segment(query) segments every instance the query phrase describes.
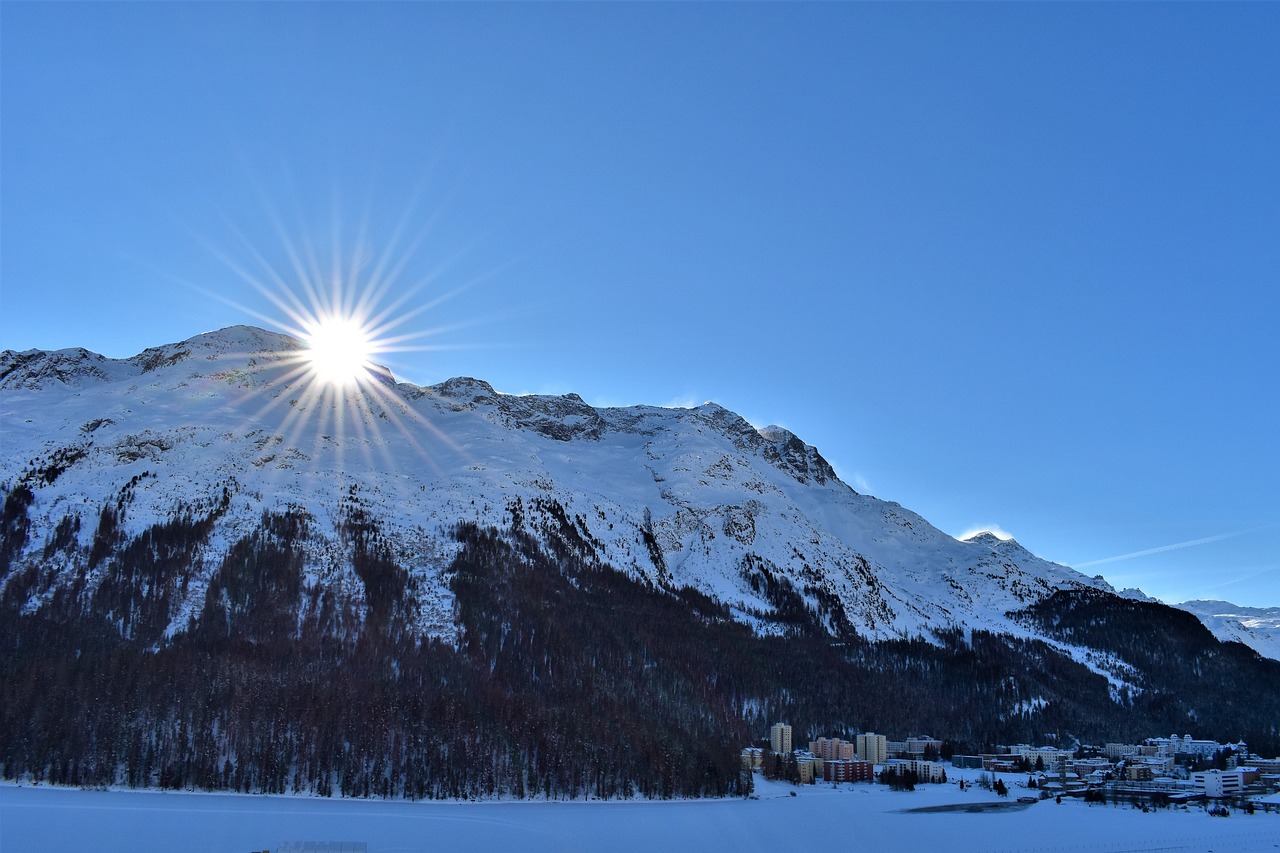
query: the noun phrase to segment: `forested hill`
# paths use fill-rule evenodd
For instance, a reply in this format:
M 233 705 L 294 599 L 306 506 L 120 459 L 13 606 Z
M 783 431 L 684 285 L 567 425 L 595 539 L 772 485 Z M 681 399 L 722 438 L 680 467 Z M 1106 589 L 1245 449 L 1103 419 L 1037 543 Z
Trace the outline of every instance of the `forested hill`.
M 778 635 L 761 636 L 731 618 L 724 605 L 693 589 L 647 584 L 601 562 L 570 523 L 485 530 L 466 523 L 455 530 L 460 549 L 449 570 L 461 639 L 457 645 L 415 638 L 401 611 L 409 579 L 378 549 L 376 529 L 352 537 L 352 558 L 366 579 L 371 617 L 362 621 L 317 590 L 313 617 L 298 626 L 288 605 L 302 582 L 298 535 L 308 523 L 302 516 L 272 516 L 234 546 L 207 592 L 210 604 L 188 631 L 167 645 L 120 636 L 105 598 L 85 613 L 70 595 L 57 595 L 35 613 L 20 613 L 7 598 L 2 626 L 0 746 L 4 775 L 77 785 L 107 784 L 409 798 L 703 796 L 737 792 L 739 749 L 782 718 L 809 734 L 870 730 L 943 734 L 955 751 L 988 750 L 1000 742 L 1131 739 L 1189 728 L 1245 739 L 1257 749 L 1277 749 L 1280 666 L 1239 646 L 1223 646 L 1171 609 L 1104 596 L 1040 604 L 1024 618 L 1056 620 L 1054 632 L 1097 631 L 1091 641 L 1142 663 L 1141 689 L 1117 697 L 1111 682 L 1042 641 L 957 629 L 926 639 L 871 642 L 851 634 L 835 640 L 811 611 L 795 607 Z M 1142 614 L 1143 640 L 1118 626 Z M 785 610 L 785 586 L 774 593 Z

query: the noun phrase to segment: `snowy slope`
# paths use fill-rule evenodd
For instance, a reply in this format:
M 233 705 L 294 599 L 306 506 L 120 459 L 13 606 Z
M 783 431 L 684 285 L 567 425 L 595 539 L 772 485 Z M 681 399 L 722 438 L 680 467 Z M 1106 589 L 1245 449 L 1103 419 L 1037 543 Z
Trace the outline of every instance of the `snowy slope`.
M 1280 607 L 1262 608 L 1245 607 L 1224 601 L 1208 600 L 1192 600 L 1174 606 L 1196 615 L 1219 640 L 1240 642 L 1252 648 L 1263 656 L 1280 660 Z
M 1199 803 L 1189 811 L 1166 809 L 1148 813 L 1132 807 L 1097 807 L 1073 798 L 1024 806 L 992 795 L 973 784 L 978 772 L 948 768 L 949 784 L 920 786 L 908 793 L 870 784 L 796 786 L 757 778 L 757 798 L 666 802 L 543 802 L 425 803 L 140 791 L 96 791 L 49 787 L 0 787 L 0 812 L 7 849 L 81 853 L 90 837 L 96 853 L 223 853 L 238 850 L 283 850 L 289 842 L 357 840 L 367 843 L 370 853 L 464 849 L 519 850 L 529 853 L 650 853 L 691 853 L 727 849 L 742 853 L 798 849 L 797 836 L 818 827 L 856 827 L 856 831 L 823 831 L 822 848 L 836 853 L 943 851 L 947 853 L 1079 853 L 1138 853 L 1142 851 L 1275 850 L 1280 820 L 1275 814 L 1235 814 L 1228 820 L 1210 817 Z M 975 806 L 996 801 L 989 812 L 914 813 L 907 810 L 944 806 Z M 1013 794 L 1024 795 L 1025 774 L 1005 774 L 1004 780 Z M 961 792 L 956 784 L 965 775 L 971 783 Z
M 480 380 L 458 378 L 428 388 L 395 382 L 388 371 L 340 391 L 312 384 L 300 362 L 300 342 L 258 328 L 233 327 L 115 361 L 80 349 L 0 353 L 0 483 L 8 493 L 21 483 L 31 489 L 30 527 L 3 585 L 25 568 L 31 609 L 78 576 L 91 592 L 102 573 L 86 563 L 104 505 L 119 506 L 126 538 L 178 516 L 207 517 L 212 524 L 171 615 L 169 634 L 183 630 L 204 604 L 208 581 L 232 544 L 268 510 L 302 509 L 311 517 L 307 582 L 328 584 L 360 602 L 361 585 L 343 554 L 343 524 L 355 509 L 377 520 L 398 561 L 414 577 L 414 624 L 423 635 L 452 636 L 452 603 L 445 576 L 456 546 L 450 532 L 461 519 L 507 528 L 516 514 L 537 515 L 541 498 L 557 501 L 607 563 L 658 584 L 696 587 L 730 605 L 736 617 L 765 633 L 776 629 L 770 603 L 752 589 L 750 575 L 764 571 L 787 580 L 838 631 L 843 624 L 870 638 L 927 634 L 932 627 L 963 625 L 1026 634 L 1004 614 L 1065 587 L 1111 587 L 988 534 L 958 542 L 906 508 L 852 491 L 812 447 L 781 427 L 757 429 L 721 406 L 592 408 L 576 396 L 505 396 Z

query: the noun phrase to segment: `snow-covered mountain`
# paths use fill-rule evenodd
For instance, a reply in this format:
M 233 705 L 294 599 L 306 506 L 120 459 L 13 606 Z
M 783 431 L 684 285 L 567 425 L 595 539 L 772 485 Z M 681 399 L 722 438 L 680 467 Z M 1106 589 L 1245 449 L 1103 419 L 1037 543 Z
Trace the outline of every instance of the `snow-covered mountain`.
M 1241 642 L 1266 657 L 1280 660 L 1280 607 L 1260 608 L 1242 606 L 1223 601 L 1211 600 L 1193 600 L 1174 605 L 1193 614 L 1220 640 Z
M 738 749 L 782 718 L 808 734 L 932 730 L 963 750 L 1033 739 L 1129 739 L 1177 729 L 1279 749 L 1280 664 L 1214 638 L 1192 614 L 1130 596 L 988 533 L 958 542 L 904 507 L 850 490 L 815 449 L 780 427 L 756 428 L 722 406 L 593 408 L 576 396 L 512 396 L 467 377 L 419 388 L 376 368 L 357 384 L 317 383 L 298 340 L 238 326 L 115 360 L 81 350 L 0 352 L 0 752 L 0 776 L 57 782 L 393 797 L 693 796 L 742 792 Z
M 1280 660 L 1280 608 L 1261 608 L 1245 607 L 1227 602 L 1207 600 L 1194 600 L 1171 606 L 1193 614 L 1218 640 L 1240 642 L 1265 657 Z M 1152 603 L 1163 603 L 1137 588 L 1127 588 L 1117 591 L 1120 596 L 1137 601 Z
M 115 508 L 112 535 L 123 543 L 178 517 L 206 518 L 209 526 L 166 607 L 166 637 L 181 633 L 204 606 L 210 579 L 234 543 L 268 512 L 302 508 L 311 520 L 307 578 L 345 590 L 358 605 L 362 585 L 338 554 L 353 507 L 376 520 L 396 559 L 414 578 L 413 622 L 423 635 L 450 638 L 454 624 L 445 573 L 457 545 L 450 532 L 461 519 L 504 528 L 550 499 L 561 506 L 604 561 L 650 582 L 697 589 L 729 605 L 734 616 L 764 634 L 778 629 L 758 577 L 785 579 L 836 633 L 850 629 L 867 638 L 909 637 L 956 624 L 1024 635 L 1028 630 L 1005 615 L 1065 588 L 1111 589 L 1103 581 L 1040 559 L 1016 544 L 985 533 L 960 542 L 900 505 L 858 493 L 839 480 L 819 452 L 782 427 L 757 428 L 713 402 L 685 410 L 652 407 L 594 408 L 577 396 L 518 396 L 499 393 L 483 381 L 461 377 L 428 387 L 395 382 L 388 371 L 338 390 L 313 383 L 300 363 L 302 344 L 289 337 L 249 327 L 233 327 L 115 361 L 82 349 L 0 353 L 0 416 L 4 424 L 0 484 L 29 486 L 28 527 L 4 584 L 28 567 L 28 611 L 73 581 L 92 588 L 104 578 L 89 557 L 102 532 L 103 508 Z

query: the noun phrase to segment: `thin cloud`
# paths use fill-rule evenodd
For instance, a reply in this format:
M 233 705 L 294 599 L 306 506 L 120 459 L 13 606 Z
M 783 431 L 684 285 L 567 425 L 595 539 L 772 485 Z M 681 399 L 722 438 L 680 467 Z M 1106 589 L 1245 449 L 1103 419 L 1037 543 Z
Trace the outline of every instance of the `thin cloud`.
M 683 408 L 681 409 L 695 408 L 703 403 L 691 394 L 685 394 L 671 399 L 666 402 L 661 404 L 660 408 Z
M 999 526 L 994 524 L 981 525 L 970 528 L 956 538 L 962 541 L 982 533 L 991 533 L 999 539 L 1007 541 L 1015 539 L 1013 535 Z
M 1073 564 L 1077 568 L 1081 568 L 1105 564 L 1147 556 L 1220 541 L 1238 536 L 1251 531 L 1247 529 L 1214 535 L 1193 540 L 1165 545 L 1139 551 Z

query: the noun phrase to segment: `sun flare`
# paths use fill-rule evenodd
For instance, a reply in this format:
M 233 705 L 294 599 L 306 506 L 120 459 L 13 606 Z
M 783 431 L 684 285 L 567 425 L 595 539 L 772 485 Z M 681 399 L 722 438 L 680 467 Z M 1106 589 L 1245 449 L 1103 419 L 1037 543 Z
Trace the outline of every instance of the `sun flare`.
M 329 385 L 340 386 L 351 384 L 359 379 L 370 369 L 374 345 L 370 334 L 355 317 L 329 316 L 318 320 L 306 330 L 307 361 L 319 380 Z
M 285 413 L 280 433 L 273 439 L 288 449 L 266 454 L 260 462 L 288 471 L 302 460 L 313 459 L 318 470 L 331 462 L 344 471 L 348 454 L 381 455 L 389 470 L 404 462 L 398 454 L 408 451 L 434 466 L 433 444 L 465 454 L 415 403 L 422 395 L 405 392 L 392 370 L 398 354 L 447 348 L 427 340 L 455 329 L 448 325 L 423 326 L 421 318 L 480 279 L 470 280 L 439 293 L 423 294 L 446 279 L 445 265 L 426 266 L 414 258 L 427 233 L 412 234 L 412 207 L 379 251 L 368 229 L 371 213 L 365 213 L 352 246 L 340 210 L 335 205 L 327 238 L 318 239 L 318 227 L 303 228 L 314 236 L 291 237 L 277 210 L 267 211 L 283 244 L 279 251 L 261 249 L 237 231 L 244 255 L 209 244 L 215 255 L 275 308 L 273 314 L 231 301 L 216 290 L 208 295 L 245 312 L 279 335 L 279 348 L 244 353 L 260 376 L 257 383 L 247 376 L 242 383 L 247 422 L 255 423 L 279 406 Z

